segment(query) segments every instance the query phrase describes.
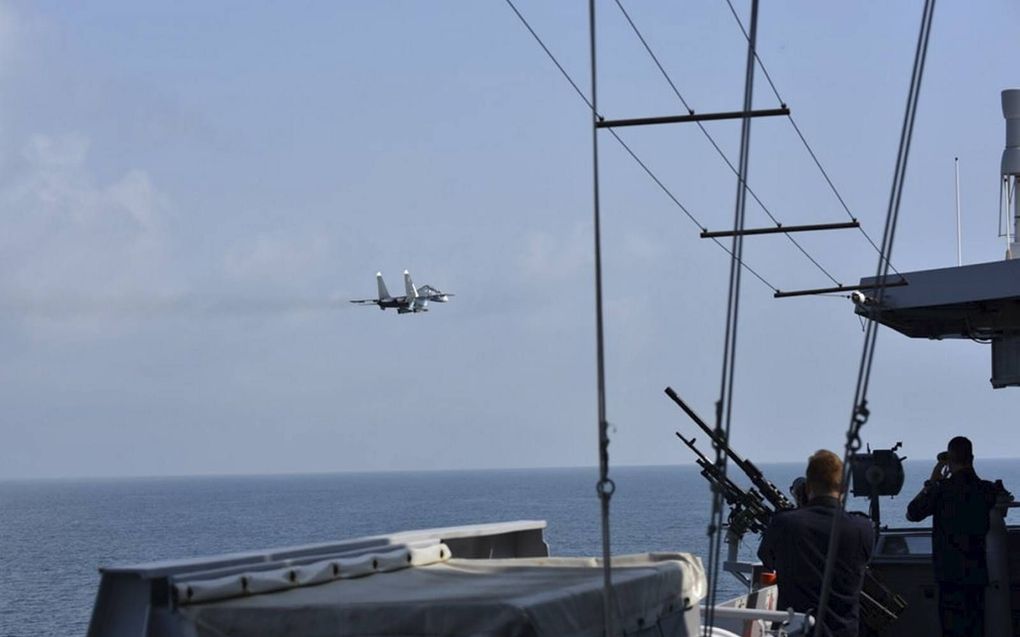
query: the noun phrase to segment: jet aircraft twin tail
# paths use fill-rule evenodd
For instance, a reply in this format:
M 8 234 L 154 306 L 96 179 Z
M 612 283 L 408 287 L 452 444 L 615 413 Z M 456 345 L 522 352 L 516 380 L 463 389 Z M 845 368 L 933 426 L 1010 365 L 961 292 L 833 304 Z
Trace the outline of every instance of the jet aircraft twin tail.
M 409 272 L 404 270 L 405 295 L 395 297 L 390 295 L 384 282 L 381 272 L 377 272 L 378 299 L 368 299 L 350 300 L 351 303 L 366 305 L 376 304 L 382 311 L 388 308 L 395 308 L 399 314 L 424 312 L 428 311 L 427 305 L 430 301 L 445 303 L 452 294 L 445 293 L 427 284 L 417 288 L 413 283 Z

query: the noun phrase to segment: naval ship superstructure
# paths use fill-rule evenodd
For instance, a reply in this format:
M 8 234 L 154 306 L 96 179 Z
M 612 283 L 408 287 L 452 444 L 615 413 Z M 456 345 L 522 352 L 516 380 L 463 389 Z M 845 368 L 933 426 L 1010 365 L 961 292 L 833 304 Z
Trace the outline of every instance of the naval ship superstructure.
M 776 608 L 777 588 L 759 564 L 737 560 L 736 548 L 743 534 L 758 532 L 770 512 L 788 505 L 774 495 L 771 501 L 753 488 L 727 499 L 730 515 L 724 526 L 729 554 L 722 567 L 747 587 L 746 595 L 714 604 L 712 579 L 700 557 L 681 552 L 610 556 L 607 529 L 602 557 L 560 558 L 550 556 L 542 521 L 520 521 L 404 532 L 317 544 L 185 560 L 103 567 L 88 637 L 136 637 L 390 635 L 540 635 L 580 637 L 607 635 L 714 635 L 718 637 L 811 634 L 812 617 Z M 897 273 L 895 282 L 882 272 L 851 287 L 856 314 L 914 338 L 967 338 L 992 343 L 994 388 L 1020 386 L 1020 201 L 1014 188 L 1020 175 L 1020 88 L 1003 92 L 1003 109 L 1007 122 L 1007 147 L 1001 164 L 1007 205 L 1013 212 L 1015 230 L 1004 261 L 928 271 Z M 930 529 L 881 526 L 879 498 L 898 494 L 903 485 L 903 466 L 895 448 L 853 453 L 847 468 L 855 496 L 868 497 L 879 534 L 871 571 L 876 583 L 863 607 L 862 636 L 927 637 L 938 633 L 937 590 L 932 571 Z M 1005 496 L 991 515 L 988 542 L 989 585 L 987 600 L 989 635 L 1020 635 L 1020 526 L 1005 525 L 1005 510 L 1014 504 Z M 597 277 L 600 398 L 600 495 L 605 526 L 613 484 L 609 479 L 601 352 L 601 288 Z M 737 190 L 744 191 L 747 130 L 753 117 L 780 114 L 751 111 L 749 79 L 743 112 L 724 114 L 745 123 Z M 716 461 L 704 456 L 703 468 L 721 502 L 726 460 L 718 443 Z M 753 0 L 747 75 L 752 76 L 757 0 Z M 599 115 L 594 95 L 591 101 L 593 132 L 610 125 Z M 734 236 L 744 235 L 739 195 Z M 732 255 L 734 272 L 742 269 L 739 246 Z M 594 84 L 594 14 L 592 9 L 592 75 Z M 698 121 L 693 111 L 672 121 Z M 600 268 L 596 237 L 596 273 Z

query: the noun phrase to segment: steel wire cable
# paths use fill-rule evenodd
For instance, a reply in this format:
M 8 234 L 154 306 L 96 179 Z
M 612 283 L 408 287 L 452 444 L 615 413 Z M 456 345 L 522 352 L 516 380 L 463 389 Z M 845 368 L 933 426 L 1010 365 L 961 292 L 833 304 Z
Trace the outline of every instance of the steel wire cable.
M 677 207 L 702 231 L 708 230 L 637 154 L 622 138 L 616 131 L 610 128 L 608 131 L 627 153 Z M 594 114 L 595 110 L 591 102 L 523 15 L 517 8 L 512 0 L 505 0 L 516 16 L 571 86 L 579 97 Z M 740 265 L 774 293 L 780 291 L 741 258 Z M 717 238 L 713 237 L 712 241 L 732 258 L 732 252 Z M 601 114 L 595 114 L 601 120 Z
M 741 278 L 742 269 L 739 264 L 743 248 L 743 230 L 746 216 L 747 178 L 749 168 L 751 117 L 744 116 L 742 120 L 735 206 L 730 270 L 723 355 L 719 398 L 716 404 L 716 439 L 722 442 L 715 443 L 716 455 L 715 464 L 726 481 L 729 456 L 724 453 L 723 445 L 728 444 L 731 429 L 733 396 L 734 392 Z M 723 493 L 717 489 L 713 493 L 712 517 L 709 527 L 712 537 L 710 548 L 710 582 L 705 629 L 705 637 L 709 637 L 714 621 L 720 571 L 721 547 L 723 540 Z M 743 111 L 750 111 L 753 103 L 754 68 L 759 0 L 751 0 L 751 18 L 745 76 Z
M 682 105 L 693 115 L 695 111 L 681 93 L 640 30 L 620 0 L 615 0 L 616 4 L 640 42 Z M 818 269 L 831 281 L 838 286 L 843 285 L 834 276 L 789 233 L 783 233 L 786 238 Z M 740 177 L 740 173 L 707 129 L 703 122 L 695 121 L 696 125 L 735 176 Z M 782 227 L 782 224 L 749 185 L 745 183 L 747 192 L 777 227 Z
M 844 199 L 820 161 L 818 157 L 793 117 L 792 113 L 787 115 L 788 119 L 797 135 L 832 192 L 841 206 L 852 221 L 857 221 Z M 780 94 L 772 78 L 763 62 L 756 52 L 755 58 L 776 98 L 781 104 L 786 105 L 785 101 Z M 748 34 L 731 0 L 725 0 L 738 26 L 746 39 Z M 863 227 L 859 225 L 858 229 L 868 242 L 881 257 L 883 252 Z M 893 272 L 900 274 L 895 267 L 889 264 Z
M 927 0 L 924 5 L 905 111 L 879 260 L 876 271 L 877 295 L 877 305 L 880 309 L 885 293 L 891 258 L 909 155 L 934 12 L 935 0 Z M 844 509 L 849 477 L 849 462 L 851 455 L 861 448 L 860 430 L 867 421 L 870 413 L 867 403 L 867 396 L 873 364 L 879 324 L 873 318 L 867 324 L 853 405 L 844 448 L 840 509 Z M 832 586 L 832 579 L 835 566 L 839 529 L 838 525 L 839 515 L 834 515 L 830 533 L 817 616 L 816 628 L 823 625 Z M 817 628 L 815 634 L 825 629 Z
M 600 501 L 600 511 L 603 569 L 603 626 L 606 637 L 616 637 L 612 581 L 610 533 L 610 501 L 615 489 L 615 483 L 609 478 L 608 427 L 606 411 L 605 360 L 603 329 L 603 305 L 602 282 L 598 130 L 596 44 L 596 23 L 595 0 L 589 0 L 589 22 L 592 144 L 593 199 L 594 268 L 596 336 L 597 386 L 597 417 L 599 477 L 596 490 Z

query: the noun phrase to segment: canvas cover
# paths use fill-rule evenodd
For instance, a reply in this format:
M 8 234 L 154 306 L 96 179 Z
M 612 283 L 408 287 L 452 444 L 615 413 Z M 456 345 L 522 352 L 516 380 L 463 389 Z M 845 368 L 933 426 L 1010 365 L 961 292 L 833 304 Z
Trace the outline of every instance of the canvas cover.
M 502 560 L 455 559 L 352 579 L 341 579 L 318 585 L 182 606 L 175 612 L 180 631 L 203 637 L 221 637 L 226 635 L 332 637 L 377 636 L 435 637 L 468 635 L 503 636 L 598 637 L 603 634 L 602 586 L 603 574 L 599 560 L 588 558 L 518 558 Z M 681 636 L 696 634 L 698 603 L 705 593 L 706 582 L 700 559 L 687 553 L 624 555 L 613 559 L 613 579 L 617 622 L 629 634 L 650 632 Z

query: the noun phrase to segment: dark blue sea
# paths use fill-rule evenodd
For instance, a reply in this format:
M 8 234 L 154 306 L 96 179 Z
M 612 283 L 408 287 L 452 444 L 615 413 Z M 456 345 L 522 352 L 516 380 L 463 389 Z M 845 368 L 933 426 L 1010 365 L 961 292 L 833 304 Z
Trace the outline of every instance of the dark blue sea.
M 24 481 L 0 482 L 0 636 L 83 635 L 87 627 L 102 565 L 187 557 L 323 541 L 411 529 L 519 519 L 545 519 L 548 523 L 546 538 L 554 555 L 600 555 L 600 532 L 594 468 L 378 473 L 317 475 Z M 710 509 L 709 490 L 694 466 L 674 467 L 623 467 L 611 469 L 618 488 L 612 502 L 612 545 L 614 554 L 651 551 L 689 551 L 704 557 L 707 548 L 706 527 Z M 894 526 L 907 526 L 902 516 L 907 503 L 931 469 L 927 463 L 907 462 L 907 484 L 900 498 L 883 499 L 883 518 Z M 1020 460 L 989 460 L 976 465 L 983 478 L 1002 478 L 1013 491 L 1020 487 Z M 784 490 L 804 467 L 800 464 L 762 465 L 769 477 Z M 724 598 L 740 594 L 739 586 L 724 573 L 720 590 Z M 750 556 L 757 543 L 756 537 L 745 538 L 744 554 Z M 853 500 L 850 508 L 866 509 L 864 500 Z

